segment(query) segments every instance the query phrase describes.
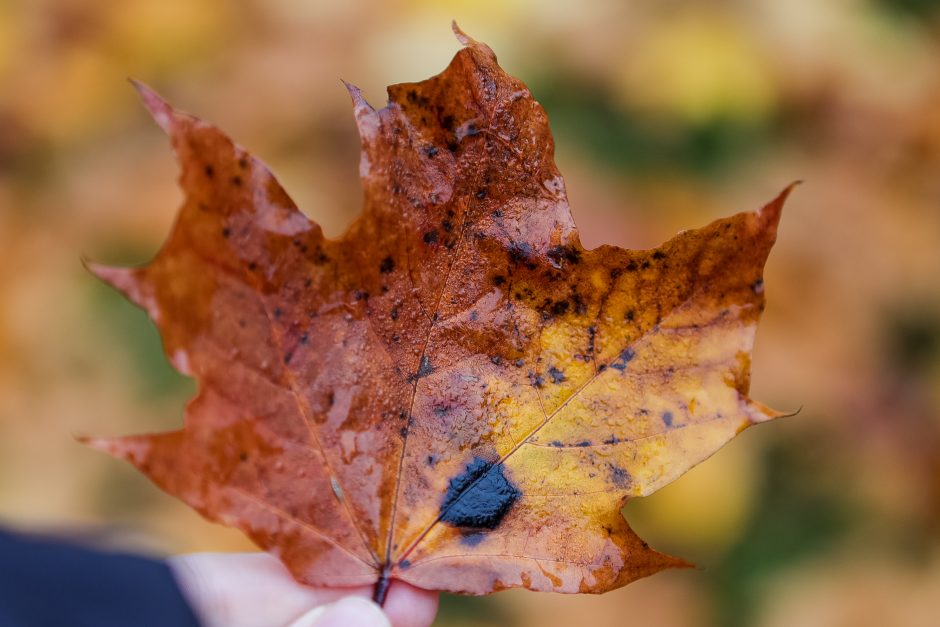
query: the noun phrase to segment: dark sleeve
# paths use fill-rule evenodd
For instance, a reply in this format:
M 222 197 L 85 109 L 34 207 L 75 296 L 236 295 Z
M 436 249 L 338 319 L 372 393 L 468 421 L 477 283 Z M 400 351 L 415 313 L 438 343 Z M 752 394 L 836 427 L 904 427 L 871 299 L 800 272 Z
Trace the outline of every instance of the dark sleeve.
M 198 627 L 198 622 L 182 595 L 168 566 L 164 562 L 128 555 L 98 552 L 60 542 L 14 535 L 0 531 L 0 627 Z

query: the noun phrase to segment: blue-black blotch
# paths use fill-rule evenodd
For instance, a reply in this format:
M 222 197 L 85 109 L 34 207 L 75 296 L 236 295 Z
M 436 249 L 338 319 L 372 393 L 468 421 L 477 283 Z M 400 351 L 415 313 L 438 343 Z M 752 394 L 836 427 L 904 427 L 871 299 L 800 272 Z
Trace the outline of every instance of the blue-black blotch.
M 507 478 L 502 464 L 494 464 L 480 457 L 475 457 L 460 474 L 451 479 L 440 509 L 440 520 L 452 526 L 470 529 L 484 529 L 491 530 L 496 528 L 522 494 L 517 487 Z

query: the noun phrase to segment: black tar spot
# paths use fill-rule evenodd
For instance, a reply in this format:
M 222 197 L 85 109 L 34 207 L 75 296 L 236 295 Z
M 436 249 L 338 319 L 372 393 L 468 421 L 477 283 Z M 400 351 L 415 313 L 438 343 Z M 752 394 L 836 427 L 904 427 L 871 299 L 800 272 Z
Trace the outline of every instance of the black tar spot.
M 611 364 L 611 367 L 621 372 L 622 372 L 627 368 L 627 364 L 636 356 L 632 349 L 628 348 L 622 351 L 615 362 Z
M 426 355 L 424 355 L 421 360 L 419 368 L 415 376 L 417 380 L 418 379 L 425 377 L 433 373 L 434 369 L 431 364 L 430 357 Z
M 470 547 L 474 547 L 478 545 L 485 539 L 486 535 L 485 533 L 477 532 L 463 533 L 461 539 L 461 544 Z
M 462 473 L 451 479 L 440 509 L 440 518 L 443 522 L 456 527 L 491 530 L 496 528 L 522 494 L 506 476 L 502 464 L 494 465 L 480 457 L 476 457 L 466 467 Z M 469 534 L 464 536 L 464 542 L 471 542 Z M 472 543 L 477 544 L 483 537 Z
M 611 476 L 611 480 L 616 487 L 623 489 L 628 487 L 631 485 L 632 481 L 631 477 L 628 471 L 614 464 L 610 464 Z
M 383 273 L 388 273 L 392 272 L 395 266 L 394 261 L 391 256 L 386 256 L 380 263 L 379 270 Z
M 553 383 L 557 384 L 565 381 L 566 379 L 564 372 L 558 369 L 551 365 L 548 369 L 548 373 L 551 377 Z
M 438 239 L 438 234 L 436 230 L 432 230 L 424 233 L 423 236 L 423 241 L 428 244 L 432 244 L 437 243 Z

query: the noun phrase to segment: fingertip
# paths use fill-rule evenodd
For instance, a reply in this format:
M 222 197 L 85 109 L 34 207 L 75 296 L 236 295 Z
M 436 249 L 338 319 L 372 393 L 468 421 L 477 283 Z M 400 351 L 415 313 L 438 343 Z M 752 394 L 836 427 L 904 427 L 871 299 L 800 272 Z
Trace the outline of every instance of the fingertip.
M 383 608 L 394 627 L 427 627 L 431 625 L 437 613 L 438 607 L 438 592 L 421 589 L 399 580 L 394 580 L 391 584 L 386 602 Z
M 349 596 L 341 599 L 331 604 L 319 607 L 309 612 L 294 622 L 290 627 L 391 627 L 389 619 L 377 605 L 371 601 L 358 596 Z

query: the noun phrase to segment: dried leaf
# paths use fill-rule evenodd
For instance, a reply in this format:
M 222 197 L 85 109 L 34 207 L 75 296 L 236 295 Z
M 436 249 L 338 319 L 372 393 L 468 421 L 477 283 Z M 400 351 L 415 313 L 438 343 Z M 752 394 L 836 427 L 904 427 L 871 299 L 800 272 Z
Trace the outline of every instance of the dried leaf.
M 423 82 L 389 87 L 390 104 L 376 111 L 350 86 L 362 147 L 363 214 L 340 240 L 329 240 L 296 207 L 265 166 L 208 123 L 173 109 L 145 86 L 137 86 L 155 120 L 169 134 L 181 164 L 185 202 L 171 235 L 152 263 L 136 270 L 93 266 L 93 271 L 148 311 L 162 334 L 166 352 L 177 370 L 198 379 L 199 393 L 187 408 L 185 428 L 176 432 L 90 441 L 93 446 L 130 461 L 160 486 L 207 517 L 242 529 L 260 546 L 278 555 L 301 582 L 331 586 L 376 583 L 378 599 L 392 577 L 425 588 L 479 594 L 510 587 L 567 592 L 604 592 L 683 561 L 656 552 L 632 532 L 620 513 L 626 498 L 652 493 L 707 457 L 741 430 L 779 415 L 748 398 L 750 352 L 763 302 L 762 270 L 788 189 L 764 208 L 682 233 L 654 250 L 583 249 L 571 217 L 545 113 L 522 83 L 501 70 L 490 48 L 456 32 L 465 46 L 442 74 Z

